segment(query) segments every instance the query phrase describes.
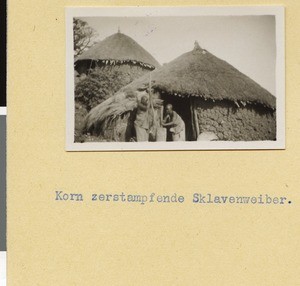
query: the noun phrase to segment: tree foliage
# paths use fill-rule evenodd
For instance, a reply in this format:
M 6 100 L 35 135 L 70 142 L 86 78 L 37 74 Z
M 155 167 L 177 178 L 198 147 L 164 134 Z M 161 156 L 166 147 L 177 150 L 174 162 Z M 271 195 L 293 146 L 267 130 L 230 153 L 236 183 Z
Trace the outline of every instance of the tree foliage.
M 75 99 L 82 104 L 89 110 L 96 106 L 108 98 L 115 94 L 118 90 L 132 81 L 133 79 L 129 73 L 125 73 L 121 71 L 114 69 L 95 69 L 84 79 L 77 83 L 75 90 Z
M 88 24 L 88 23 L 82 20 L 75 18 L 73 20 L 73 27 L 74 47 L 74 56 L 77 57 L 81 54 L 87 49 L 94 45 L 95 43 L 95 38 L 97 35 L 96 31 L 91 27 Z

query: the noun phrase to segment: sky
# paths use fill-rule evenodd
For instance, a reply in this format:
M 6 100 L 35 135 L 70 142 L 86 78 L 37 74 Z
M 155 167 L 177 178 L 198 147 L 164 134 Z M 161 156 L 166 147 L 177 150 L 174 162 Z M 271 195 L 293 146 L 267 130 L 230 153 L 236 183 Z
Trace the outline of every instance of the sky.
M 119 26 L 121 32 L 132 38 L 150 53 L 160 64 L 167 63 L 181 55 L 193 49 L 195 40 L 199 42 L 200 46 L 220 58 L 226 61 L 245 74 L 276 96 L 275 91 L 276 57 L 275 16 L 213 16 L 179 17 L 172 16 L 168 17 L 85 17 L 79 18 L 85 21 L 98 32 L 98 36 L 97 40 L 101 40 L 117 32 Z

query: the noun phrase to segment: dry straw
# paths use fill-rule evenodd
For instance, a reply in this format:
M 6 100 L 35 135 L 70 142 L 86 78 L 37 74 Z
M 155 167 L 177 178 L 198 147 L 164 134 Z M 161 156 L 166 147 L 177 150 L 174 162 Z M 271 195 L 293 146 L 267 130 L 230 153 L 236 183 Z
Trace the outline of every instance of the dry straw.
M 148 52 L 135 41 L 131 38 L 121 33 L 116 33 L 106 38 L 89 49 L 79 56 L 76 62 L 77 63 L 81 61 L 90 60 L 99 62 L 103 64 L 109 65 L 120 64 L 128 64 L 139 65 L 152 70 L 160 66 L 160 65 L 150 53 Z
M 137 103 L 143 95 L 148 95 L 144 92 L 137 93 L 127 88 L 126 90 L 118 93 L 113 96 L 97 106 L 90 111 L 86 118 L 85 123 L 84 132 L 92 132 L 96 134 L 100 134 L 102 130 L 103 131 L 110 125 L 116 123 L 119 118 L 122 117 L 128 116 L 130 112 L 134 111 L 137 107 Z M 157 98 L 153 98 L 153 107 L 156 109 L 162 107 L 162 100 Z
M 255 104 L 259 104 L 272 109 L 276 109 L 276 98 L 269 92 L 247 76 L 242 73 L 227 62 L 218 58 L 195 43 L 195 49 L 184 54 L 162 67 L 157 69 L 152 72 L 152 88 L 161 92 L 170 94 L 175 96 L 188 97 L 190 96 L 213 100 L 213 101 L 226 99 L 234 102 L 238 105 Z M 129 84 L 126 88 L 131 88 L 134 90 L 141 89 L 148 86 L 148 80 L 149 76 L 145 75 Z

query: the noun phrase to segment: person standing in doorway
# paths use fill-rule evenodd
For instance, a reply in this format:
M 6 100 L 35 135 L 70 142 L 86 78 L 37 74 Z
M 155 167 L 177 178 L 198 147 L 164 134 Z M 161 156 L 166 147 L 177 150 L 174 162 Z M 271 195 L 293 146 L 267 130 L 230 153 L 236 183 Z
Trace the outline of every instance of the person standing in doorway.
M 162 123 L 162 126 L 167 128 L 167 138 L 170 137 L 172 138 L 172 141 L 185 141 L 185 124 L 181 117 L 173 110 L 173 108 L 172 104 L 167 104 L 166 109 L 166 115 Z
M 137 142 L 144 142 L 149 140 L 149 111 L 148 113 L 149 103 L 148 98 L 145 94 L 144 96 L 142 96 L 140 101 L 138 101 L 137 112 L 136 119 L 134 123 L 136 134 Z

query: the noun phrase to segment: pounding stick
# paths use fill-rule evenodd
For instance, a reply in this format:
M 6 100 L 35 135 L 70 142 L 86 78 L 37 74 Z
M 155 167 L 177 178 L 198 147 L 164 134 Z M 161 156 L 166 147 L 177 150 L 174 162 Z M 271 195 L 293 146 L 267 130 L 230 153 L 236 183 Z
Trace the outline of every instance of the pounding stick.
M 150 80 L 149 87 L 149 95 L 151 108 L 153 113 L 153 118 L 154 124 L 156 127 L 156 121 L 154 108 L 152 94 L 151 89 L 152 91 L 152 84 L 151 71 L 150 73 L 150 77 L 149 75 Z

